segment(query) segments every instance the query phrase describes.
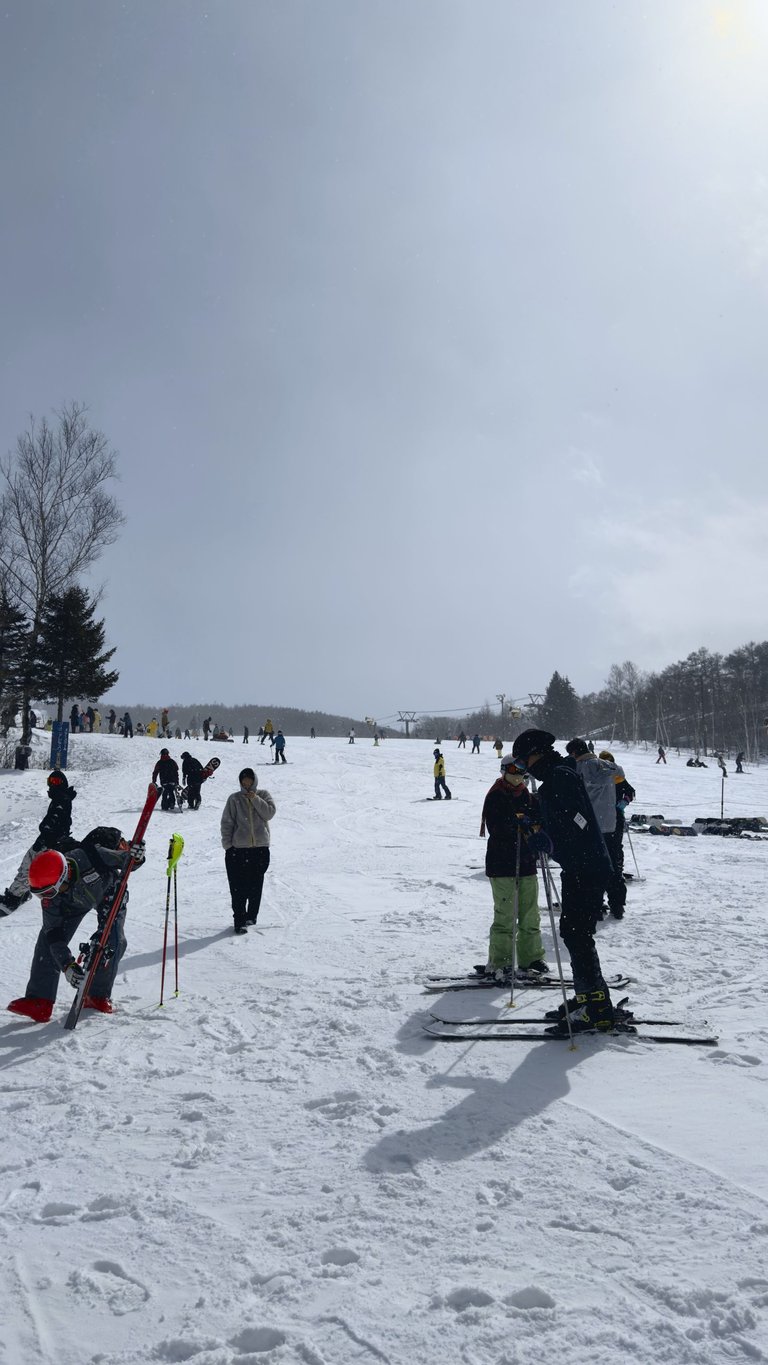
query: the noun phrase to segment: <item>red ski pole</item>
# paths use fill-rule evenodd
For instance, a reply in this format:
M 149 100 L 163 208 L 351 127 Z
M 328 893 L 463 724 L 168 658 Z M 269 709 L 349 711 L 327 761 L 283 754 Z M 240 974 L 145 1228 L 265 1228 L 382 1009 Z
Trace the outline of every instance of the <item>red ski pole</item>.
M 178 941 L 178 909 L 177 886 L 177 873 L 176 866 L 174 866 L 173 873 L 174 903 L 174 924 L 175 946 L 175 997 L 179 996 L 179 964 Z
M 167 884 L 167 890 L 165 910 L 165 918 L 162 957 L 161 988 L 160 995 L 159 1008 L 163 1007 L 164 999 L 164 984 L 166 965 L 167 942 L 168 932 L 170 903 L 171 881 L 169 876 Z

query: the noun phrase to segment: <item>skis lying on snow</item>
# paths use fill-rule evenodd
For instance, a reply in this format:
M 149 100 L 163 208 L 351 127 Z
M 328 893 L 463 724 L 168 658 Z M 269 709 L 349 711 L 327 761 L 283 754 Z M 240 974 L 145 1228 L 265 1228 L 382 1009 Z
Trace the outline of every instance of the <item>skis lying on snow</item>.
M 426 1035 L 432 1039 L 464 1042 L 489 1041 L 569 1041 L 568 1033 L 562 1033 L 553 1025 L 546 1026 L 543 1021 L 534 1026 L 524 1027 L 507 1027 L 493 1031 L 475 1032 L 470 1022 L 423 1026 Z M 717 1046 L 718 1037 L 679 1032 L 669 1034 L 650 1031 L 655 1027 L 673 1027 L 672 1023 L 664 1025 L 649 1025 L 636 1020 L 632 1024 L 619 1022 L 609 1031 L 595 1029 L 576 1031 L 573 1039 L 588 1038 L 609 1039 L 630 1038 L 640 1041 L 662 1044 Z M 508 1021 L 515 1024 L 519 1021 Z
M 86 969 L 85 975 L 78 988 L 64 1024 L 64 1029 L 73 1030 L 76 1026 L 86 997 L 90 992 L 93 981 L 104 956 L 110 934 L 125 898 L 129 877 L 135 865 L 135 859 L 131 856 L 128 860 L 98 938 L 89 945 L 88 953 L 83 965 Z M 141 843 L 159 796 L 159 790 L 154 783 L 150 783 L 145 803 L 131 841 L 131 847 Z
M 428 976 L 423 983 L 424 990 L 431 993 L 440 993 L 467 990 L 509 990 L 511 983 L 497 981 L 493 978 L 474 974 L 462 976 Z M 528 975 L 516 975 L 514 984 L 516 989 L 520 988 L 561 989 L 561 982 L 558 976 L 532 973 Z M 611 977 L 606 977 L 606 983 L 609 989 L 622 989 L 630 983 L 631 978 L 624 974 L 617 974 Z M 573 980 L 566 977 L 564 983 L 567 989 L 573 989 Z
M 495 1026 L 505 1028 L 536 1024 L 544 1026 L 551 1025 L 555 1022 L 552 1018 L 541 1014 L 528 1016 L 520 1015 L 512 1011 L 505 1017 L 487 1015 L 460 1020 L 447 1018 L 430 1010 L 430 1018 L 438 1024 L 460 1027 Z M 626 1017 L 619 1020 L 620 1024 L 683 1028 L 688 1026 L 682 1020 L 638 1018 L 632 1013 L 626 1012 Z M 432 1028 L 431 1024 L 426 1027 Z

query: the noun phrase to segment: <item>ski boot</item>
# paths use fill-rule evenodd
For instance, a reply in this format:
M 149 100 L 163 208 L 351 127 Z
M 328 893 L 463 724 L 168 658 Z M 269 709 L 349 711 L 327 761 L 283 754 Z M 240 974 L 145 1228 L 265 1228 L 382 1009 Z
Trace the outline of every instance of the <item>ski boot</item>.
M 609 994 L 605 987 L 596 990 L 576 994 L 576 1007 L 563 1015 L 551 1029 L 547 1031 L 559 1036 L 588 1032 L 610 1032 L 614 1025 L 614 1013 Z
M 90 995 L 86 995 L 83 1001 L 83 1009 L 91 1009 L 102 1013 L 109 1014 L 114 1012 L 112 1003 L 110 999 L 105 997 L 95 997 Z
M 28 1018 L 33 1022 L 44 1023 L 48 1022 L 51 1018 L 54 1002 L 48 999 L 35 997 L 21 997 L 11 1001 L 7 1007 L 9 1011 Z

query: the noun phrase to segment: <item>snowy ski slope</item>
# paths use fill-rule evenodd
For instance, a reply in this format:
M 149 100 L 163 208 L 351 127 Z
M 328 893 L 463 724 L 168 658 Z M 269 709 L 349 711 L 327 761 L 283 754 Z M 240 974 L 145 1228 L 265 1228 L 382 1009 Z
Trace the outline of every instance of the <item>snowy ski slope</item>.
M 422 1034 L 429 1007 L 458 1018 L 503 1004 L 495 994 L 425 996 L 418 983 L 426 972 L 461 970 L 484 957 L 491 902 L 478 832 L 483 794 L 498 772 L 488 745 L 479 757 L 443 744 L 454 802 L 431 803 L 432 744 L 427 742 L 288 739 L 286 768 L 268 768 L 266 747 L 216 745 L 223 767 L 205 788 L 201 812 L 152 817 L 146 867 L 134 875 L 114 1017 L 84 1015 L 74 1035 L 60 1027 L 72 993 L 64 982 L 49 1026 L 0 1019 L 0 1100 L 2 1115 L 0 1361 L 13 1365 L 121 1365 L 189 1361 L 196 1365 L 541 1365 L 552 1361 L 692 1365 L 768 1359 L 768 1242 L 766 949 L 766 843 L 709 838 L 633 840 L 645 881 L 630 886 L 626 919 L 602 925 L 598 942 L 605 970 L 632 974 L 631 1004 L 658 1017 L 705 1017 L 721 1039 L 718 1048 L 667 1048 L 620 1040 L 583 1040 L 578 1046 L 434 1043 Z M 234 939 L 218 831 L 221 807 L 246 759 L 277 801 L 270 869 L 257 933 Z M 75 833 L 101 822 L 132 830 L 160 744 L 95 735 L 75 742 Z M 689 819 L 719 812 L 718 769 L 687 770 L 681 757 L 656 767 L 654 753 L 617 753 L 638 793 L 635 809 Z M 0 886 L 10 878 L 45 809 L 43 772 L 0 777 Z M 187 841 L 180 869 L 181 996 L 158 1011 L 167 836 L 177 828 Z M 34 901 L 0 923 L 0 1004 L 23 992 L 40 916 Z M 768 768 L 726 783 L 726 814 L 768 814 Z M 554 1000 L 526 991 L 526 1011 Z

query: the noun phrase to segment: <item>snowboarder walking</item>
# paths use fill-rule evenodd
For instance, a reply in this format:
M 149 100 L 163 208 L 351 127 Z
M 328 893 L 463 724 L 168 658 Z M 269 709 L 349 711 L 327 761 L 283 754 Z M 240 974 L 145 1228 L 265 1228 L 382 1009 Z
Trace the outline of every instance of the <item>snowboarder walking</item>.
M 501 759 L 501 776 L 486 794 L 482 814 L 481 835 L 487 830 L 489 836 L 485 862 L 486 875 L 490 881 L 494 907 L 494 917 L 490 933 L 486 972 L 503 981 L 510 978 L 516 960 L 519 970 L 538 972 L 547 971 L 541 935 L 537 890 L 536 852 L 529 847 L 529 835 L 539 817 L 537 799 L 527 790 L 523 771 L 510 754 Z M 516 935 L 516 954 L 512 946 Z
M 466 748 L 466 742 L 467 738 L 466 733 L 462 730 L 458 736 L 458 748 Z
M 130 714 L 126 711 L 123 718 L 123 734 L 127 739 L 128 737 L 133 738 L 133 727 Z
M 133 857 L 135 867 L 141 866 L 145 859 L 144 844 L 129 849 L 118 830 L 109 830 L 114 842 L 123 846 L 115 848 L 97 843 L 93 846 L 75 845 L 66 854 L 53 850 L 40 851 L 33 859 L 29 871 L 29 889 L 42 900 L 43 922 L 35 947 L 25 996 L 10 1001 L 8 1010 L 37 1022 L 47 1022 L 51 1016 L 61 974 L 76 989 L 84 978 L 85 970 L 72 955 L 69 945 L 85 915 L 96 908 L 100 925 L 108 913 L 110 902 L 129 859 Z M 85 998 L 84 1007 L 112 1014 L 111 992 L 126 945 L 124 926 L 128 898 L 126 894 L 110 934 L 108 946 L 93 980 L 92 993 Z
M 348 743 L 353 745 L 355 742 L 355 733 L 354 729 L 350 729 L 348 739 Z
M 435 760 L 433 770 L 435 791 L 434 800 L 441 800 L 443 791 L 447 800 L 452 799 L 452 794 L 446 784 L 445 778 L 446 772 L 444 758 L 440 750 L 436 748 L 433 755 Z
M 658 756 L 656 762 L 657 766 L 662 761 L 666 766 L 666 752 L 663 746 L 659 744 L 658 749 Z
M 182 779 L 185 784 L 186 795 L 190 811 L 199 809 L 201 802 L 201 791 L 203 767 L 202 763 L 187 751 L 184 751 L 181 756 L 182 760 Z
M 743 773 L 744 751 L 739 751 L 736 756 L 735 762 L 736 764 L 736 768 L 735 770 L 737 774 Z
M 480 753 L 480 737 L 477 733 L 473 736 L 472 743 L 472 753 Z
M 249 743 L 249 727 L 244 724 L 243 741 L 244 745 Z
M 271 719 L 267 718 L 264 724 L 262 737 L 260 742 L 263 745 L 268 738 L 271 746 L 273 745 L 274 727 Z
M 167 748 L 163 748 L 159 758 L 153 770 L 152 781 L 161 785 L 161 809 L 167 811 L 175 809 L 176 801 L 176 791 L 179 781 L 179 773 L 178 766 L 175 760 L 171 758 Z
M 593 926 L 600 913 L 604 890 L 614 875 L 592 806 L 581 778 L 554 747 L 555 736 L 545 731 L 530 729 L 518 736 L 513 743 L 513 754 L 539 783 L 538 797 L 543 825 L 553 844 L 553 857 L 561 866 L 562 910 L 559 927 L 560 934 L 570 954 L 576 999 L 569 1006 L 570 1023 L 574 1031 L 589 1029 L 609 1030 L 613 1023 L 613 1009 L 594 940 Z M 564 1034 L 569 1030 L 564 1014 L 557 1025 Z
M 264 877 L 270 862 L 270 835 L 269 824 L 276 812 L 275 802 L 269 792 L 256 786 L 255 771 L 251 768 L 244 768 L 239 775 L 239 790 L 228 797 L 221 819 L 221 837 L 225 855 L 225 863 L 230 890 L 235 935 L 247 934 L 247 926 L 256 924 L 261 901 Z

